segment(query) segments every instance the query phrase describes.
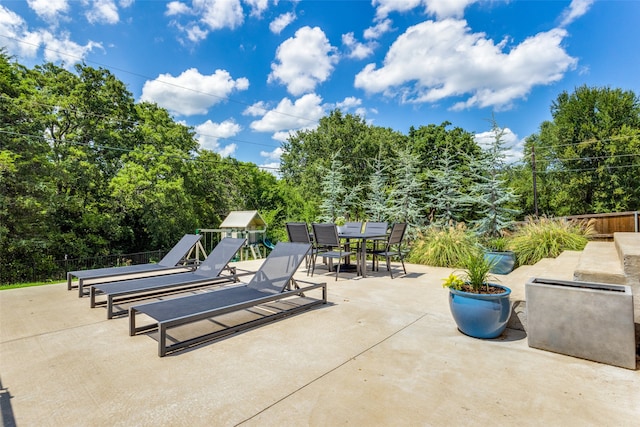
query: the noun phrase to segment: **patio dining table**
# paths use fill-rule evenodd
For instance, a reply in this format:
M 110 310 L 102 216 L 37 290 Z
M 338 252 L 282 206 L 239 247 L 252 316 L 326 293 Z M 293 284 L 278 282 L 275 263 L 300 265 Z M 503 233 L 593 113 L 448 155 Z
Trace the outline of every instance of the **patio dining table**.
M 364 278 L 366 275 L 366 244 L 368 239 L 378 239 L 387 237 L 386 233 L 376 232 L 364 232 L 344 231 L 338 233 L 338 237 L 342 239 L 360 241 L 359 248 L 357 251 L 356 261 L 357 269 L 356 273 Z

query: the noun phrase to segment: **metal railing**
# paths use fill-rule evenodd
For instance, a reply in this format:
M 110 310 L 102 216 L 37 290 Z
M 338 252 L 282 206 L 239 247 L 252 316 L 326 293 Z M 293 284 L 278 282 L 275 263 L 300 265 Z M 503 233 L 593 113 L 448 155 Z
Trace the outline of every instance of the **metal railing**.
M 125 254 L 116 254 L 101 256 L 78 258 L 68 258 L 56 260 L 52 260 L 46 265 L 41 264 L 28 267 L 23 267 L 18 271 L 14 271 L 13 277 L 6 277 L 9 283 L 16 283 L 39 282 L 65 280 L 67 271 L 74 271 L 99 268 L 141 264 L 157 262 L 168 252 L 165 250 L 150 251 Z

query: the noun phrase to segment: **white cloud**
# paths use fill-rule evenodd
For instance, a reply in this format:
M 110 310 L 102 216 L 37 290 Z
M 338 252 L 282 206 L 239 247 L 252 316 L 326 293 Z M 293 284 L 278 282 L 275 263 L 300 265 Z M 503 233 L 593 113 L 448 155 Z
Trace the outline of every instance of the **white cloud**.
M 96 0 L 90 5 L 92 5 L 91 9 L 86 12 L 86 16 L 88 21 L 93 24 L 115 24 L 120 21 L 117 6 L 113 0 Z
M 427 13 L 434 15 L 440 19 L 452 17 L 459 18 L 463 17 L 466 7 L 481 0 L 424 0 L 423 3 L 425 3 Z
M 267 8 L 268 6 L 268 0 L 244 0 L 245 3 L 249 4 L 249 5 L 251 9 L 250 15 L 256 17 L 261 17 L 263 13 Z
M 296 14 L 289 12 L 282 14 L 277 17 L 270 23 L 269 28 L 272 33 L 276 34 L 280 34 L 282 30 L 292 23 L 296 18 Z
M 342 35 L 342 41 L 343 43 L 349 51 L 347 56 L 350 58 L 363 59 L 373 54 L 373 49 L 371 45 L 364 44 L 357 41 L 354 36 L 353 32 Z
M 208 150 L 213 151 L 219 154 L 223 157 L 228 157 L 235 153 L 237 145 L 233 143 L 223 146 L 220 145 L 220 139 L 229 138 L 235 136 L 242 130 L 241 126 L 230 119 L 220 123 L 215 123 L 209 120 L 195 127 L 196 137 L 199 142 L 201 147 Z
M 40 43 L 40 37 L 38 33 L 30 32 L 24 19 L 12 11 L 0 5 L 0 33 L 6 36 L 3 40 L 3 44 L 9 53 L 19 56 L 23 56 L 31 58 L 36 56 Z
M 570 24 L 578 18 L 586 14 L 594 2 L 594 0 L 572 0 L 571 5 L 564 11 L 561 26 L 564 27 Z
M 249 86 L 249 81 L 245 78 L 239 78 L 235 80 L 231 77 L 230 73 L 224 70 L 216 70 L 212 75 L 203 75 L 195 68 L 191 68 L 176 77 L 169 74 L 161 74 L 154 80 L 145 82 L 142 91 L 141 100 L 156 103 L 177 115 L 185 116 L 199 114 L 206 114 L 210 107 L 225 100 L 233 91 L 246 90 Z
M 225 28 L 234 29 L 243 23 L 244 19 L 243 10 L 239 0 L 193 0 L 194 11 L 201 16 L 201 21 L 207 25 L 212 30 L 217 30 Z
M 560 28 L 534 35 L 506 52 L 506 40 L 496 44 L 483 33 L 472 33 L 465 20 L 448 19 L 441 21 L 427 21 L 408 28 L 392 45 L 386 55 L 383 66 L 377 69 L 375 64 L 369 64 L 355 77 L 355 86 L 371 93 L 383 93 L 388 96 L 398 96 L 405 102 L 436 102 L 449 97 L 468 97 L 452 107 L 458 110 L 475 106 L 508 108 L 513 100 L 525 97 L 534 86 L 547 84 L 560 80 L 567 71 L 575 67 L 577 60 L 569 56 L 561 44 L 568 33 Z
M 281 156 L 283 152 L 283 151 L 282 147 L 278 147 L 272 151 L 268 152 L 266 151 L 262 151 L 260 152 L 260 156 L 264 157 L 269 160 L 276 160 L 279 162 Z
M 259 116 L 264 115 L 269 109 L 269 105 L 262 101 L 259 101 L 248 107 L 244 110 L 243 115 L 254 116 Z
M 202 29 L 198 24 L 192 24 L 184 28 L 188 39 L 193 42 L 198 42 L 205 39 L 210 32 Z
M 100 43 L 89 41 L 83 46 L 71 40 L 69 33 L 54 34 L 47 30 L 30 31 L 26 22 L 22 17 L 0 5 L 0 33 L 7 37 L 4 42 L 4 46 L 10 54 L 23 57 L 32 58 L 36 57 L 40 48 L 44 48 L 44 60 L 51 62 L 64 62 L 68 67 L 83 60 L 87 54 L 96 48 L 103 48 Z
M 173 16 L 191 13 L 191 8 L 185 4 L 179 1 L 172 1 L 167 4 L 167 9 L 165 13 L 166 16 Z
M 376 9 L 376 19 L 382 19 L 386 17 L 393 12 L 406 12 L 418 6 L 422 3 L 422 0 L 372 0 L 372 4 Z
M 68 0 L 27 0 L 28 6 L 40 17 L 46 21 L 53 23 L 58 20 L 60 15 L 64 14 L 69 11 L 69 4 Z
M 47 31 L 39 32 L 40 41 L 44 46 L 44 59 L 49 62 L 56 62 L 60 61 L 69 64 L 73 64 L 82 61 L 85 56 L 95 48 L 102 48 L 102 44 L 96 42 L 90 41 L 85 45 L 81 45 L 71 41 L 68 33 L 63 33 L 59 35 L 55 35 Z
M 180 31 L 185 33 L 191 42 L 198 42 L 206 38 L 210 31 L 220 30 L 225 28 L 234 29 L 239 26 L 244 22 L 244 12 L 240 0 L 191 0 L 191 6 L 186 2 L 176 1 L 172 1 L 167 4 L 165 15 L 175 17 L 176 20 L 171 23 Z M 183 15 L 189 15 L 190 22 L 182 23 L 178 22 L 178 18 Z M 252 0 L 257 8 L 261 7 L 261 0 Z
M 295 96 L 314 91 L 317 85 L 327 80 L 334 68 L 334 64 L 338 61 L 335 47 L 331 46 L 324 32 L 318 27 L 313 28 L 306 26 L 299 29 L 292 38 L 285 40 L 278 48 L 276 54 L 277 62 L 271 64 L 272 71 L 269 75 L 268 82 L 278 81 L 286 85 L 288 92 Z
M 505 148 L 505 161 L 508 163 L 513 163 L 522 160 L 525 140 L 519 138 L 510 128 L 503 128 L 502 140 Z M 478 133 L 474 135 L 474 139 L 477 144 L 483 148 L 485 148 L 491 145 L 495 139 L 495 132 L 491 130 L 484 132 Z
M 389 19 L 382 19 L 373 26 L 368 28 L 364 32 L 364 38 L 370 40 L 375 40 L 379 38 L 386 33 L 390 32 L 392 29 L 392 21 Z
M 373 0 L 372 4 L 376 9 L 376 19 L 380 20 L 387 17 L 390 13 L 395 12 L 404 13 L 420 6 L 424 8 L 426 13 L 433 15 L 440 19 L 453 17 L 458 18 L 462 17 L 467 6 L 481 0 Z
M 336 103 L 336 107 L 344 111 L 347 111 L 353 108 L 358 107 L 362 105 L 362 100 L 358 98 L 354 97 L 346 97 L 343 101 Z
M 275 109 L 265 112 L 261 119 L 251 122 L 250 127 L 254 130 L 260 132 L 276 132 L 308 128 L 317 126 L 317 121 L 326 114 L 321 104 L 323 99 L 315 94 L 306 94 L 293 103 L 287 98 L 283 98 Z

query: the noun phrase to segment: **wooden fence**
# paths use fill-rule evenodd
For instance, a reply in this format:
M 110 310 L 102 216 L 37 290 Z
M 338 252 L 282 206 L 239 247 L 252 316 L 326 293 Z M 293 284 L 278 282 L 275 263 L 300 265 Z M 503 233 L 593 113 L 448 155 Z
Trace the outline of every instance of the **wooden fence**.
M 615 213 L 591 214 L 577 215 L 562 217 L 571 220 L 593 220 L 596 234 L 593 238 L 608 239 L 613 239 L 613 232 L 640 232 L 640 211 L 631 211 L 627 212 Z

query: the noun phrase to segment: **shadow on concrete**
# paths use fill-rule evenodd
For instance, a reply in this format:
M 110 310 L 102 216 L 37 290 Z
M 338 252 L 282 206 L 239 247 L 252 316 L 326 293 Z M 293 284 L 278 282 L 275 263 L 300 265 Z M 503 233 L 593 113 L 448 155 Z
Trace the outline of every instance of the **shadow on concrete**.
M 7 427 L 15 427 L 16 424 L 10 399 L 12 397 L 8 389 L 3 387 L 2 383 L 0 378 L 0 407 L 2 423 L 2 426 Z

